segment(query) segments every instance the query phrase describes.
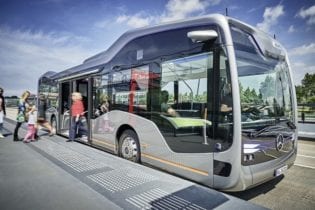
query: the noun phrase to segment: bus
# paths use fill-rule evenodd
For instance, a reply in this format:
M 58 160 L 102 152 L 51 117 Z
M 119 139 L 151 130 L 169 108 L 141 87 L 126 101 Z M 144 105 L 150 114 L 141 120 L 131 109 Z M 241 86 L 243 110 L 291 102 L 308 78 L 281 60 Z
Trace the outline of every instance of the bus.
M 69 136 L 71 96 L 72 91 L 82 93 L 85 110 L 85 124 L 89 134 L 77 139 L 83 143 L 101 148 L 133 162 L 144 163 L 213 188 L 225 191 L 241 191 L 256 186 L 281 175 L 294 164 L 297 152 L 297 120 L 295 90 L 287 52 L 278 41 L 258 29 L 233 18 L 217 14 L 200 17 L 127 31 L 108 49 L 85 60 L 81 64 L 60 72 L 47 72 L 39 78 L 38 89 L 38 96 L 44 96 L 47 105 L 46 115 L 59 134 L 65 136 Z M 102 109 L 104 103 L 108 105 L 106 111 Z

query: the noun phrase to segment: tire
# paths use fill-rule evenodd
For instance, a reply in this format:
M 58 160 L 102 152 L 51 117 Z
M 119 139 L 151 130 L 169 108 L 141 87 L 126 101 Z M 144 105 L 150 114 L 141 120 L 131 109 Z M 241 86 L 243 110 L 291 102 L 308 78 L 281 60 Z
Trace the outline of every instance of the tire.
M 120 157 L 138 163 L 140 163 L 140 146 L 138 138 L 136 133 L 132 130 L 125 130 L 119 139 L 119 153 Z

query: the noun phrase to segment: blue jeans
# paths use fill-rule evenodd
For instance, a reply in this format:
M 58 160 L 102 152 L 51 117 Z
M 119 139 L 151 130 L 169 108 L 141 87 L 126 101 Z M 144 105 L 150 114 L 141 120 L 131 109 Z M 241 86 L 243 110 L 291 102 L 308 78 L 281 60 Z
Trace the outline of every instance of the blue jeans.
M 69 140 L 75 140 L 75 139 L 78 133 L 78 136 L 87 135 L 87 130 L 84 126 L 84 125 L 81 120 L 78 120 L 76 123 L 76 117 L 71 117 L 71 124 L 69 132 Z

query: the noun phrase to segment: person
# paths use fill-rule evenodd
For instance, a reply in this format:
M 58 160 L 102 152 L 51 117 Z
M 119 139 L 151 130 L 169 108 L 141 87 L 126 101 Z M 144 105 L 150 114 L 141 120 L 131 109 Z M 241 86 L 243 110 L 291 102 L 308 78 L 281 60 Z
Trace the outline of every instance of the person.
M 232 94 L 231 85 L 230 83 L 226 83 L 224 86 L 224 91 L 223 89 L 224 94 L 222 98 L 221 99 L 221 104 L 220 108 L 221 112 L 226 113 L 231 112 L 232 110 L 233 101 L 232 100 Z
M 31 141 L 35 141 L 36 128 L 37 110 L 35 106 L 36 105 L 31 105 L 33 106 L 29 106 L 28 111 L 26 114 L 28 119 L 28 126 L 27 133 L 24 138 L 23 142 L 25 143 L 29 143 Z
M 5 102 L 3 94 L 4 91 L 3 88 L 0 88 L 0 138 L 4 138 L 3 133 L 3 122 L 4 118 L 6 115 Z
M 46 119 L 46 115 L 45 111 L 47 107 L 46 106 L 46 102 L 45 97 L 42 93 L 39 97 L 38 110 L 37 126 L 39 126 L 39 125 L 48 129 L 49 131 L 49 136 L 53 136 L 56 132 L 55 127 L 54 129 Z M 36 131 L 36 135 L 37 137 L 37 133 Z
M 104 130 L 105 132 L 112 131 L 113 131 L 113 129 L 110 125 L 108 113 L 110 110 L 110 105 L 109 100 L 107 95 L 106 95 L 103 97 L 103 101 L 100 107 L 101 111 L 101 112 L 103 115 L 104 126 Z
M 83 125 L 81 121 L 80 122 L 80 117 L 83 117 L 84 113 L 84 106 L 82 101 L 82 97 L 81 93 L 77 92 L 73 92 L 72 95 L 72 100 L 73 102 L 71 108 L 71 124 L 69 132 L 69 140 L 67 140 L 67 142 L 71 142 L 75 140 L 78 128 L 81 132 L 80 134 L 86 134 L 86 132 L 83 128 L 82 130 Z
M 22 124 L 23 123 L 24 123 L 26 119 L 25 112 L 27 107 L 28 109 L 29 105 L 27 99 L 29 98 L 30 94 L 30 92 L 28 91 L 24 91 L 19 101 L 18 108 L 17 123 L 15 128 L 13 137 L 13 141 L 20 141 L 19 137 L 18 136 L 18 131 Z
M 303 123 L 305 123 L 305 114 L 303 110 L 302 112 L 302 116 L 301 114 L 302 122 Z
M 168 103 L 169 96 L 168 91 L 164 90 L 161 93 L 161 112 L 163 112 L 167 114 L 176 117 L 174 116 L 178 116 L 177 112 L 169 105 L 168 105 L 167 101 Z
M 109 112 L 109 104 L 108 97 L 106 94 L 103 98 L 102 105 L 101 103 L 100 110 L 102 114 Z

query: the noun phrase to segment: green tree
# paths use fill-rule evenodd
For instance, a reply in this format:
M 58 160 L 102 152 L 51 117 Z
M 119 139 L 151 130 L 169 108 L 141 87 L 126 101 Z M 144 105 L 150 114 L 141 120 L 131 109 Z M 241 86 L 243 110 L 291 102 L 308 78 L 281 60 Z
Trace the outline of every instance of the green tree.
M 296 86 L 296 92 L 298 103 L 314 103 L 315 99 L 315 73 L 312 74 L 306 73 L 302 81 L 302 84 L 298 86 Z
M 275 95 L 275 81 L 273 77 L 268 75 L 265 79 L 265 81 L 263 82 L 261 82 L 260 87 L 260 93 L 265 101 L 266 98 L 267 100 L 267 98 Z

